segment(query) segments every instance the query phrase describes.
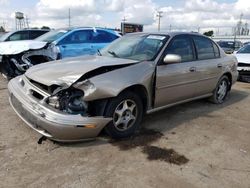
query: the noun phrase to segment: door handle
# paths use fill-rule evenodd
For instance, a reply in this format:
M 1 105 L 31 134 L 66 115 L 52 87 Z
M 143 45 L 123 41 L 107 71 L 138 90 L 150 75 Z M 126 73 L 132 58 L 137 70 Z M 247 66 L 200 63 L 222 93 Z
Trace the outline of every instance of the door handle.
M 217 65 L 218 68 L 222 68 L 223 65 L 220 63 L 218 64 Z
M 62 45 L 62 48 L 66 48 L 66 46 L 64 45 Z
M 188 70 L 191 72 L 196 72 L 196 67 L 192 67 Z

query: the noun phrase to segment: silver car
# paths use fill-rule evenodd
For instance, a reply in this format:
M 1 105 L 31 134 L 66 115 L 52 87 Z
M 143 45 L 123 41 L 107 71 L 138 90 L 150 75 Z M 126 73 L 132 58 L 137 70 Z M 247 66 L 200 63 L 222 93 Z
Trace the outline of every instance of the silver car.
M 233 84 L 237 79 L 237 60 L 234 56 L 228 55 L 214 42 L 205 36 L 193 33 L 136 33 L 127 35 L 115 41 L 94 56 L 79 57 L 46 63 L 32 67 L 24 75 L 14 78 L 9 82 L 10 102 L 16 113 L 33 129 L 52 140 L 61 141 L 76 141 L 94 138 L 104 129 L 112 138 L 122 138 L 131 136 L 139 127 L 144 114 L 189 101 L 202 98 L 209 98 L 213 102 L 219 104 L 224 102 Z

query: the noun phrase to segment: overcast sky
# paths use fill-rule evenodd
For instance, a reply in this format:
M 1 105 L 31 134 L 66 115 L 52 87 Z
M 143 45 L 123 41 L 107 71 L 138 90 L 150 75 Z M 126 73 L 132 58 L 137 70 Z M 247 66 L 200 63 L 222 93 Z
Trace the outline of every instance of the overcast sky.
M 68 27 L 68 9 L 71 8 L 71 22 L 72 26 L 87 26 L 116 27 L 120 27 L 120 23 L 124 16 L 125 16 L 128 22 L 137 23 L 141 23 L 145 25 L 144 30 L 149 31 L 156 31 L 158 22 L 155 15 L 157 10 L 163 10 L 162 27 L 161 27 L 163 31 L 168 31 L 171 25 L 172 30 L 176 30 L 197 31 L 199 27 L 201 32 L 202 32 L 212 29 L 217 32 L 230 34 L 240 17 L 240 13 L 244 13 L 243 22 L 250 22 L 250 0 L 70 0 L 27 0 L 23 1 L 17 0 L 0 0 L 0 24 L 1 26 L 3 21 L 9 29 L 13 29 L 15 25 L 14 18 L 14 11 L 20 11 L 27 15 L 30 21 L 30 26 L 35 27 L 48 26 L 53 28 Z

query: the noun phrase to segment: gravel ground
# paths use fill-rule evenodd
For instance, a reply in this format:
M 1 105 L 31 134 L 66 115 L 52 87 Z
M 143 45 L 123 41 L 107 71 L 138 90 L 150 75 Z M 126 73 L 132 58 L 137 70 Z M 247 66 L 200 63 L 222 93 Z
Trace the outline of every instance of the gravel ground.
M 215 105 L 203 100 L 192 102 L 174 107 L 146 116 L 143 122 L 143 130 L 133 138 L 117 142 L 110 140 L 104 136 L 98 138 L 94 141 L 71 144 L 60 144 L 47 140 L 38 145 L 38 141 L 41 136 L 25 125 L 17 116 L 11 108 L 8 102 L 8 92 L 6 88 L 7 82 L 0 78 L 0 165 L 0 187 L 23 187 L 27 188 L 50 187 L 105 187 L 109 188 L 116 187 L 133 187 L 140 188 L 163 187 L 186 188 L 190 187 L 233 188 L 237 187 L 250 188 L 250 96 L 250 83 L 238 83 L 234 86 L 228 101 L 222 105 Z

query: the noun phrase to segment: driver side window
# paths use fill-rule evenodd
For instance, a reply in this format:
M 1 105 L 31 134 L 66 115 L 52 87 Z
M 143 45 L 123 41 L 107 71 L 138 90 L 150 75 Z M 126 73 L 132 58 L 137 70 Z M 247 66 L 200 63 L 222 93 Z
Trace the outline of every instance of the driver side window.
M 62 44 L 76 44 L 87 43 L 91 41 L 92 35 L 92 31 L 88 30 L 79 30 L 81 31 L 76 31 L 70 34 L 63 39 Z
M 185 36 L 177 36 L 172 40 L 167 48 L 167 50 L 165 55 L 169 54 L 178 55 L 181 57 L 181 62 L 187 62 L 195 60 L 195 55 L 193 47 L 192 42 L 189 37 Z

